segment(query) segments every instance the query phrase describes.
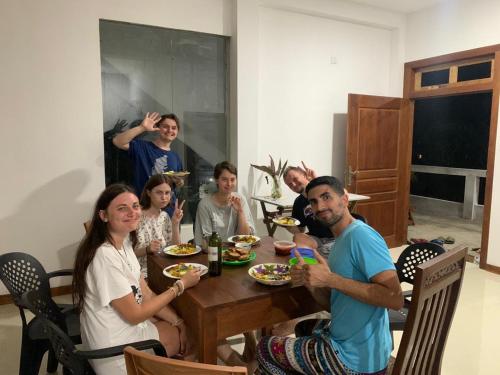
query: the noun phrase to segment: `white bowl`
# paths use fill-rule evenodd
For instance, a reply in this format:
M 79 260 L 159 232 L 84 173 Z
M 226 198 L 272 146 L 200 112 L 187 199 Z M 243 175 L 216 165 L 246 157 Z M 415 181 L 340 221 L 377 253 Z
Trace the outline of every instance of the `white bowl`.
M 238 248 L 244 249 L 246 250 L 250 250 L 252 246 L 252 244 L 248 243 L 241 242 L 239 243 L 235 243 L 235 247 Z

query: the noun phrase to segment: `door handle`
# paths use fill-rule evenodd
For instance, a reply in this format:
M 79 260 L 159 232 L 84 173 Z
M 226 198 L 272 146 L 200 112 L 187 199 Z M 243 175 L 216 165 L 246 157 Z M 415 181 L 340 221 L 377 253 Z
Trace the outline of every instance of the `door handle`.
M 346 186 L 350 186 L 352 182 L 352 180 L 358 173 L 358 171 L 353 171 L 351 166 L 349 165 L 347 170 L 346 171 L 345 182 L 346 180 Z

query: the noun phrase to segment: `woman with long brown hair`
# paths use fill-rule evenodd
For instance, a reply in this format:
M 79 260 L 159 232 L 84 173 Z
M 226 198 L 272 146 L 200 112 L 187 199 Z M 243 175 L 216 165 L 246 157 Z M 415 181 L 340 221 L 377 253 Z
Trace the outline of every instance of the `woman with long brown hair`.
M 162 174 L 156 174 L 149 178 L 142 192 L 140 200 L 142 211 L 137 231 L 137 243 L 134 247 L 134 251 L 141 266 L 141 271 L 144 277 L 147 278 L 147 253 L 156 253 L 166 246 L 171 245 L 175 245 L 180 243 L 180 225 L 183 215 L 182 209 L 184 201 L 179 204 L 179 200 L 175 200 L 174 208 L 171 219 L 164 210 L 171 202 L 171 196 L 175 185 L 169 176 Z
M 138 224 L 141 211 L 138 199 L 130 187 L 120 184 L 115 184 L 107 187 L 97 200 L 89 230 L 79 246 L 75 261 L 73 283 L 73 298 L 81 313 L 80 317 L 82 341 L 89 349 L 96 349 L 149 339 L 158 339 L 164 345 L 169 356 L 180 354 L 187 354 L 188 348 L 186 329 L 183 321 L 168 304 L 186 289 L 197 284 L 200 277 L 200 271 L 190 271 L 165 292 L 155 295 L 149 288 L 141 275 L 139 264 L 132 248 L 133 236 Z M 107 359 L 92 360 L 92 366 L 97 374 L 126 374 L 124 359 L 121 356 Z

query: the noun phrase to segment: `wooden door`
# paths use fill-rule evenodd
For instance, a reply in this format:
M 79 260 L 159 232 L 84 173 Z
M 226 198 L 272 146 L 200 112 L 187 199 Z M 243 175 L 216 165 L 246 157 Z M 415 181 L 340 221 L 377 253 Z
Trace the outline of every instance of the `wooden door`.
M 408 99 L 362 95 L 349 94 L 348 107 L 346 187 L 349 192 L 371 196 L 370 200 L 358 202 L 354 210 L 365 217 L 370 225 L 378 231 L 385 239 L 389 247 L 399 246 L 406 243 L 408 218 L 411 139 L 410 107 Z

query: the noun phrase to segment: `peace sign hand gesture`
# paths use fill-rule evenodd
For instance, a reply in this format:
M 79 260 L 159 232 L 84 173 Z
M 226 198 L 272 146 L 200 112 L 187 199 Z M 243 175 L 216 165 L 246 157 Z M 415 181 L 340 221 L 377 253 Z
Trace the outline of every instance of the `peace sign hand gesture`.
M 179 201 L 177 198 L 175 201 L 175 208 L 172 217 L 172 222 L 174 225 L 178 225 L 181 221 L 183 216 L 183 211 L 182 209 L 185 202 L 185 200 L 180 203 L 180 205 L 179 206 Z
M 140 126 L 144 128 L 144 130 L 149 131 L 158 131 L 159 129 L 155 126 L 161 118 L 161 116 L 156 112 L 151 113 L 151 114 L 148 112 L 141 123 Z
M 312 169 L 307 167 L 303 161 L 301 161 L 301 162 L 303 166 L 303 171 L 305 172 L 307 180 L 310 181 L 313 179 L 317 177 L 316 172 Z

